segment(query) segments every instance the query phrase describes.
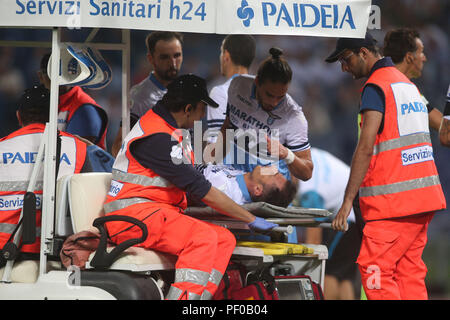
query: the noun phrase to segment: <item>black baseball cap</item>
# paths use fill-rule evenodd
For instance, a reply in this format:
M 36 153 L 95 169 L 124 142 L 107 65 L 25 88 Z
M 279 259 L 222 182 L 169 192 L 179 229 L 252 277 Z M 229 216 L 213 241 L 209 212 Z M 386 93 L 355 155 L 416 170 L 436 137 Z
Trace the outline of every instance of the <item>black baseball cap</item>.
M 41 85 L 37 86 L 37 85 L 32 87 L 25 90 L 20 98 L 18 102 L 18 110 L 25 111 L 30 109 L 39 110 L 39 109 L 43 111 L 48 112 L 50 104 L 50 93 L 48 89 Z
M 377 42 L 367 31 L 365 38 L 338 38 L 335 51 L 329 56 L 325 60 L 326 62 L 331 63 L 336 62 L 341 54 L 348 49 L 355 49 L 363 47 L 369 47 L 374 46 Z
M 214 108 L 220 107 L 209 95 L 207 89 L 206 82 L 204 79 L 193 74 L 185 74 L 187 75 L 182 75 L 173 80 L 167 87 L 167 94 L 169 95 L 180 96 L 186 99 L 196 101 L 201 101 Z

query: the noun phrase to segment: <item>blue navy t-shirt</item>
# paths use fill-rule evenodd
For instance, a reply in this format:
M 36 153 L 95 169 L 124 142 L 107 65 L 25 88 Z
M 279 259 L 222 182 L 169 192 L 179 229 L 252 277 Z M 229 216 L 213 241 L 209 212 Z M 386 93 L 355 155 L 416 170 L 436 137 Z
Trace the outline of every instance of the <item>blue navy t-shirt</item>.
M 361 103 L 360 110 L 361 112 L 367 110 L 373 110 L 378 111 L 384 114 L 385 108 L 385 102 L 384 95 L 381 89 L 375 85 L 369 84 L 364 89 L 361 98 Z
M 96 137 L 100 138 L 102 127 L 102 120 L 97 110 L 93 105 L 88 104 L 81 107 L 75 112 L 73 116 L 68 123 L 65 131 L 71 134 L 78 135 L 82 137 Z M 87 118 L 90 121 L 86 121 Z
M 381 112 L 383 115 L 383 119 L 380 125 L 379 133 L 383 130 L 384 124 L 385 103 L 385 99 L 383 91 L 377 86 L 373 84 L 369 84 L 364 87 L 361 97 L 360 114 L 367 110 L 372 110 Z M 384 67 L 391 67 L 395 66 L 392 61 L 391 57 L 386 57 L 377 61 L 372 68 L 370 72 L 368 78 L 377 70 Z

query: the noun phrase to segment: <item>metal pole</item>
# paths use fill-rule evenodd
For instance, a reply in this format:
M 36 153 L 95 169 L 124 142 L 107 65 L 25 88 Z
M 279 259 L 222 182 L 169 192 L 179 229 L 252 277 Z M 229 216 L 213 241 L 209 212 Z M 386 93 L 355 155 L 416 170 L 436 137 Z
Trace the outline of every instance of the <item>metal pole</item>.
M 129 99 L 130 77 L 130 30 L 126 29 L 127 30 L 122 30 L 122 44 L 126 47 L 122 51 L 122 142 L 130 130 L 129 119 L 130 119 L 129 112 Z
M 322 263 L 321 269 L 320 284 L 323 291 L 325 290 L 324 282 L 325 276 L 326 260 L 324 260 L 326 259 L 322 260 L 321 265 Z
M 0 46 L 11 47 L 18 47 L 41 48 L 52 48 L 52 42 L 36 41 L 4 41 L 0 40 Z M 89 42 L 89 46 L 97 49 L 102 50 L 121 51 L 127 48 L 126 44 L 118 43 L 95 43 Z M 81 42 L 70 42 L 76 45 L 82 45 L 87 43 Z
M 47 273 L 47 255 L 52 252 L 52 248 L 54 232 L 54 222 L 56 169 L 56 157 L 57 125 L 57 121 L 59 97 L 59 87 L 60 77 L 59 73 L 60 57 L 60 28 L 53 28 L 52 33 L 52 51 L 51 68 L 50 109 L 49 123 L 47 123 L 47 140 L 45 144 L 45 157 L 44 168 L 43 191 L 42 219 L 41 228 L 41 241 L 40 264 L 39 275 L 41 276 Z
M 99 30 L 99 28 L 94 28 L 90 33 L 85 41 L 86 43 L 91 42 L 92 42 L 95 37 L 97 34 Z
M 46 48 L 50 48 L 51 46 L 51 42 L 39 41 L 2 41 L 4 40 L 0 41 L 0 46 L 11 47 L 21 47 L 40 48 L 44 47 Z

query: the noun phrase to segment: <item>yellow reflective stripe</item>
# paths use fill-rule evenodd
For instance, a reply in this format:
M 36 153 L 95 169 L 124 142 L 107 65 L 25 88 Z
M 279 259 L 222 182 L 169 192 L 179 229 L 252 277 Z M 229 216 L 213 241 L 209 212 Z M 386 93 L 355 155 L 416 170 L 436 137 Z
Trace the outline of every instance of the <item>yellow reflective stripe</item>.
M 223 276 L 222 273 L 215 269 L 212 269 L 210 276 L 208 280 L 208 283 L 212 283 L 216 285 L 218 287 Z M 205 288 L 201 296 L 201 300 L 211 300 L 213 296 L 209 291 Z
M 115 211 L 120 210 L 132 205 L 136 204 L 149 202 L 153 202 L 153 201 L 146 198 L 126 198 L 124 199 L 120 199 L 104 204 L 103 208 L 106 214 Z
M 219 285 L 221 280 L 223 276 L 222 273 L 215 269 L 212 269 L 210 276 L 208 280 L 208 282 L 210 282 L 218 286 Z
M 17 226 L 16 224 L 0 223 L 0 233 L 12 234 Z M 36 227 L 36 236 L 40 237 L 41 233 L 41 229 L 40 227 Z
M 173 286 L 172 285 L 165 299 L 170 300 L 179 300 L 182 295 L 185 291 Z M 200 295 L 190 292 L 189 292 L 187 298 L 188 296 L 188 300 L 200 300 Z
M 0 232 L 3 233 L 12 234 L 17 225 L 15 224 L 1 223 L 0 226 Z
M 117 181 L 123 182 L 141 185 L 145 187 L 149 186 L 162 187 L 173 187 L 173 184 L 167 180 L 161 177 L 157 177 L 153 178 L 146 176 L 135 174 L 128 173 L 113 169 L 112 172 L 112 179 Z
M 200 301 L 201 300 L 212 300 L 213 296 L 206 288 L 205 289 L 202 294 L 201 297 Z
M 1 192 L 12 191 L 23 191 L 27 190 L 29 183 L 28 179 L 27 181 L 17 181 L 1 182 L 0 185 L 0 190 Z M 42 190 L 43 188 L 43 181 L 37 181 L 35 186 L 35 190 Z
M 385 141 L 378 144 L 374 146 L 373 154 L 376 155 L 382 152 L 391 150 L 411 145 L 421 143 L 431 143 L 430 134 L 428 133 L 417 133 Z
M 359 197 L 365 197 L 383 195 L 413 190 L 427 187 L 436 185 L 440 185 L 440 180 L 438 175 L 434 175 L 436 176 L 431 176 L 422 178 L 414 179 L 400 182 L 386 185 L 375 186 L 369 187 L 364 187 L 360 188 L 359 193 Z
M 210 276 L 211 275 L 207 272 L 193 269 L 185 268 L 180 268 L 175 270 L 175 278 L 174 283 L 181 282 L 188 282 L 199 285 L 206 286 L 207 283 Z

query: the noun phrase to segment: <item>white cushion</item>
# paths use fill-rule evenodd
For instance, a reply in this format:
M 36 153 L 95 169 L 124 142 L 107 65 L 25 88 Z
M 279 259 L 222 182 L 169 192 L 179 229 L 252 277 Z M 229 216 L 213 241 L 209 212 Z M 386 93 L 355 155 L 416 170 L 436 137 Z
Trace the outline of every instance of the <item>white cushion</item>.
M 66 175 L 57 179 L 56 192 L 56 201 L 55 224 L 55 234 L 58 236 L 66 237 L 74 233 L 73 231 L 69 209 L 68 192 L 68 185 L 72 176 L 73 175 Z
M 161 253 L 156 251 L 150 250 L 140 247 L 131 247 L 122 253 L 114 262 L 110 267 L 110 269 L 119 270 L 128 270 L 136 272 L 150 271 L 154 270 L 173 269 L 177 259 L 177 257 L 172 255 Z M 89 258 L 89 261 L 91 261 L 95 253 L 92 253 Z M 91 268 L 91 267 L 88 261 L 86 268 Z M 109 252 L 114 248 L 108 248 L 107 251 Z
M 12 282 L 25 283 L 31 283 L 36 282 L 39 274 L 39 261 L 25 260 L 27 261 L 21 261 L 15 263 L 12 270 L 10 279 Z M 3 267 L 0 271 L 0 276 L 3 277 L 4 269 Z
M 97 218 L 104 215 L 103 206 L 108 190 L 109 192 L 112 173 L 100 173 L 94 172 L 90 173 L 76 174 L 72 176 L 68 185 L 69 203 L 71 213 L 72 223 L 74 233 L 79 232 L 93 228 L 92 223 Z
M 16 283 L 33 283 L 37 281 L 39 274 L 39 261 L 31 260 L 25 260 L 23 261 L 15 262 L 12 270 L 10 278 L 11 282 Z M 61 263 L 56 261 L 49 261 L 47 264 L 47 270 L 62 270 Z M 0 280 L 3 276 L 4 270 L 6 268 L 0 268 Z

